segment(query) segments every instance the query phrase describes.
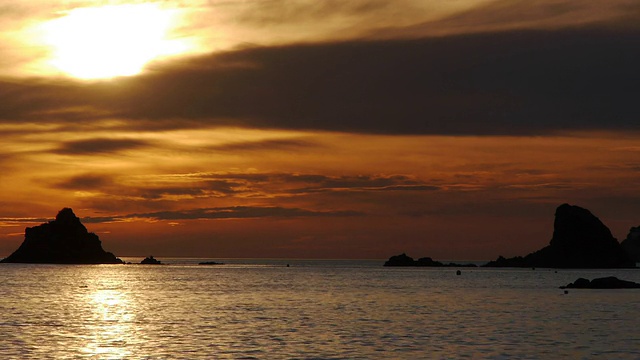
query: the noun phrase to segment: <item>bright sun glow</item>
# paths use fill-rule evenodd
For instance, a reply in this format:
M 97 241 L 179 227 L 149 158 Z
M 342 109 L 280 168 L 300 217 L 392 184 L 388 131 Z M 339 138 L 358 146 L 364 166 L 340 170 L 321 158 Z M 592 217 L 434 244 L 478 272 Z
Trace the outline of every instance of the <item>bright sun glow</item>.
M 186 51 L 186 45 L 176 40 L 167 39 L 168 33 L 175 22 L 176 12 L 164 9 L 155 4 L 136 4 L 132 5 L 108 6 L 89 8 L 81 8 L 70 11 L 63 17 L 50 21 L 43 26 L 46 41 L 53 49 L 53 56 L 49 63 L 59 70 L 74 77 L 85 79 L 93 79 L 135 75 L 141 72 L 145 65 L 152 60 L 162 56 L 176 54 Z

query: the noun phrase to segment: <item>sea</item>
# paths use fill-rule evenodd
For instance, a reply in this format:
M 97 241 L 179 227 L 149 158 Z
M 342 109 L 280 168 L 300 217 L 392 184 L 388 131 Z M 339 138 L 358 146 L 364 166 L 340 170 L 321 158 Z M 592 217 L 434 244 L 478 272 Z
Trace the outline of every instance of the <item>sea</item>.
M 5 359 L 524 359 L 640 359 L 640 289 L 600 290 L 559 289 L 580 277 L 590 279 L 609 276 L 640 283 L 640 270 L 594 270 L 459 268 L 383 268 L 384 260 L 200 259 L 158 258 L 167 265 L 137 265 L 143 258 L 122 258 L 133 263 L 129 265 L 64 265 L 0 264 L 0 358 Z M 203 261 L 223 261 L 225 265 L 197 265 Z

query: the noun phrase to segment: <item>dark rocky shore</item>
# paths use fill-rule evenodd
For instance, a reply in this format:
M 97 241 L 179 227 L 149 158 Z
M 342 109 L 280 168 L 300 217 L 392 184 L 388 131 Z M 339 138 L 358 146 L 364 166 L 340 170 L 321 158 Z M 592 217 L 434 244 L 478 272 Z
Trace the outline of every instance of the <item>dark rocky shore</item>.
M 57 215 L 55 220 L 34 227 L 26 228 L 25 233 L 25 239 L 19 248 L 9 256 L 0 262 L 7 263 L 37 263 L 60 264 L 120 264 L 124 262 L 111 253 L 103 250 L 101 242 L 96 234 L 88 232 L 86 228 L 70 208 L 63 208 Z

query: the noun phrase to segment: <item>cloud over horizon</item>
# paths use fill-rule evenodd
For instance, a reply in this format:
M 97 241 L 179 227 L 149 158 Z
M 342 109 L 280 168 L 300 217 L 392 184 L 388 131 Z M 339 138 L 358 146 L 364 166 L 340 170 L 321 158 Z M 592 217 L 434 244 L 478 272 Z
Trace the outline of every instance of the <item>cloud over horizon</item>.
M 20 84 L 0 82 L 2 123 L 28 120 L 38 122 L 121 119 L 133 128 L 141 125 L 180 128 L 222 126 L 228 125 L 268 129 L 311 130 L 390 134 L 513 135 L 540 135 L 562 131 L 593 130 L 640 131 L 636 103 L 640 73 L 636 63 L 640 55 L 640 35 L 635 29 L 601 30 L 586 28 L 551 31 L 516 31 L 408 40 L 359 41 L 250 48 L 218 54 L 206 55 L 156 68 L 146 75 L 93 83 L 27 81 Z
M 177 174 L 158 176 L 129 177 L 125 175 L 93 174 L 87 173 L 70 177 L 60 181 L 52 182 L 51 186 L 56 189 L 92 193 L 97 198 L 119 199 L 123 201 L 166 201 L 178 197 L 184 200 L 193 199 L 222 198 L 274 199 L 278 197 L 302 197 L 315 194 L 332 192 L 341 193 L 351 192 L 412 191 L 418 192 L 443 190 L 441 186 L 427 183 L 414 177 L 403 175 L 383 175 L 333 176 L 318 174 L 274 173 L 211 173 Z
M 232 207 L 201 208 L 185 210 L 163 211 L 147 213 L 135 213 L 102 217 L 83 217 L 81 220 L 86 223 L 99 223 L 122 222 L 144 219 L 153 221 L 168 220 L 188 220 L 221 219 L 236 219 L 269 218 L 273 217 L 286 218 L 313 217 L 342 217 L 361 216 L 365 214 L 357 211 L 316 211 L 298 208 L 289 208 L 274 206 L 236 206 Z

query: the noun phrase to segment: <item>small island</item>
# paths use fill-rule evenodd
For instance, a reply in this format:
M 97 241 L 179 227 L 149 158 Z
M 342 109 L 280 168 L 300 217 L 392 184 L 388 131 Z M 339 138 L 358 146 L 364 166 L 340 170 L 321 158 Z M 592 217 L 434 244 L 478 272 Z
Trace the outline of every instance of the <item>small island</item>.
M 217 262 L 213 261 L 207 261 L 205 262 L 199 262 L 199 265 L 224 265 L 224 263 Z
M 32 263 L 55 264 L 124 264 L 124 262 L 113 254 L 102 249 L 101 242 L 96 234 L 88 232 L 86 228 L 75 214 L 71 208 L 64 208 L 58 212 L 55 220 L 33 227 L 25 228 L 25 239 L 19 248 L 9 256 L 0 262 L 5 263 Z
M 152 256 L 148 256 L 150 257 L 147 257 L 140 262 L 140 264 L 145 265 L 162 265 L 162 262 L 156 259 Z
M 384 264 L 384 266 L 398 266 L 431 267 L 475 267 L 478 265 L 472 264 L 441 263 L 443 262 L 435 261 L 429 257 L 425 257 L 415 260 L 404 253 L 399 255 L 393 256 L 387 261 Z
M 584 278 L 578 278 L 576 281 L 565 286 L 561 286 L 560 289 L 629 289 L 640 288 L 640 284 L 631 281 L 621 280 L 615 277 L 611 276 L 609 277 L 597 278 L 590 281 Z

